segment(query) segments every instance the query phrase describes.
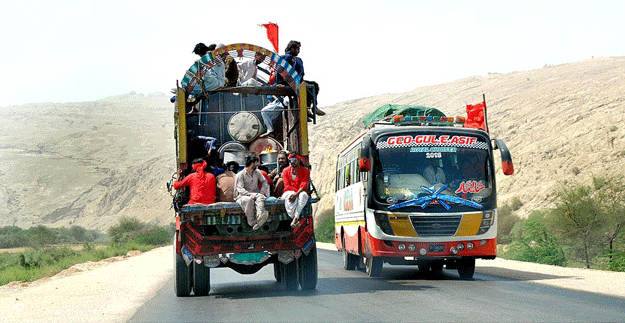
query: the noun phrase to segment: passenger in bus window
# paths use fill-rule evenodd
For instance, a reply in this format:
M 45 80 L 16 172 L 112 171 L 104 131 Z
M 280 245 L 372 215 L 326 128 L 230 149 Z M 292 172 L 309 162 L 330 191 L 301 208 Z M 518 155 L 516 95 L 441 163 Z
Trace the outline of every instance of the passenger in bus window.
M 284 191 L 281 198 L 285 200 L 285 207 L 288 215 L 293 219 L 291 225 L 294 229 L 295 228 L 300 226 L 299 218 L 304 207 L 308 201 L 309 197 L 306 191 L 310 178 L 310 171 L 302 165 L 302 157 L 296 154 L 291 154 L 289 157 L 290 166 L 284 169 L 282 176 L 284 183 Z
M 426 180 L 432 184 L 441 183 L 446 183 L 445 174 L 443 170 L 439 165 L 439 159 L 433 158 L 426 159 L 427 165 L 423 172 L 423 176 Z

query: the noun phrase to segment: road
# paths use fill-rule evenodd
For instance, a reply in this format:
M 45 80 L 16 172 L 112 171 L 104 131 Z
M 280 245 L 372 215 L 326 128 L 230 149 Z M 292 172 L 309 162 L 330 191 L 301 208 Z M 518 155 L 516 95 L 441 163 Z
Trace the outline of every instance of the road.
M 519 271 L 511 275 L 498 276 L 494 268 L 478 266 L 473 280 L 465 281 L 459 279 L 455 270 L 444 270 L 442 275 L 428 275 L 420 273 L 413 267 L 385 265 L 382 278 L 370 278 L 362 271 L 343 271 L 340 252 L 319 249 L 319 277 L 317 289 L 313 291 L 285 291 L 275 282 L 271 265 L 252 275 L 241 275 L 226 268 L 211 270 L 211 290 L 209 296 L 178 298 L 173 293 L 173 277 L 135 313 L 129 322 L 250 321 L 322 321 L 326 322 L 347 321 L 450 321 L 511 322 L 546 321 L 554 322 L 625 321 L 625 298 L 555 287 L 534 281 L 556 279 L 556 276 L 532 274 L 530 278 L 527 273 Z

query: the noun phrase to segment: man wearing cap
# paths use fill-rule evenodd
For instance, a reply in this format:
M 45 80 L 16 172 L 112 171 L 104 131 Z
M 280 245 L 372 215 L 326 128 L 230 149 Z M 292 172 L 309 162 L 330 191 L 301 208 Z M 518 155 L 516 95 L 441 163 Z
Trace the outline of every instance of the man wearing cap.
M 266 180 L 263 176 L 257 169 L 260 161 L 257 156 L 252 154 L 245 157 L 245 168 L 238 173 L 235 177 L 234 197 L 236 202 L 240 204 L 245 213 L 249 225 L 252 226 L 253 230 L 257 230 L 264 225 L 268 218 L 268 213 L 265 209 L 265 200 L 269 194 L 269 186 Z
M 291 154 L 289 157 L 289 166 L 283 170 L 282 176 L 284 184 L 284 191 L 281 197 L 285 202 L 285 206 L 287 213 L 293 220 L 291 224 L 293 228 L 300 226 L 299 218 L 303 209 L 308 201 L 309 197 L 306 191 L 310 177 L 310 171 L 302 165 L 302 158 L 297 154 Z
M 190 188 L 190 201 L 186 204 L 210 204 L 215 203 L 216 193 L 216 181 L 214 175 L 209 172 L 204 172 L 207 165 L 206 161 L 200 158 L 193 160 L 192 167 L 196 172 L 190 174 L 182 179 L 184 175 L 183 170 L 179 168 L 178 175 L 178 180 L 174 182 L 173 187 L 176 190 L 189 186 Z

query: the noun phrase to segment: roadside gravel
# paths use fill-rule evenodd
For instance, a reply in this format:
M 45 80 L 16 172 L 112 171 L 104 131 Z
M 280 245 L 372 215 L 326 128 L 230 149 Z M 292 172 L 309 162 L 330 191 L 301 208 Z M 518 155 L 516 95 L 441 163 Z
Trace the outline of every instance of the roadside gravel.
M 134 256 L 111 260 L 77 265 L 55 276 L 37 281 L 30 284 L 13 283 L 0 287 L 0 322 L 124 322 L 131 318 L 139 307 L 152 297 L 173 276 L 173 252 L 171 246 L 167 246 Z M 625 298 L 625 273 L 561 267 L 513 261 L 498 258 L 494 260 L 477 260 L 476 272 L 564 288 L 584 291 Z M 317 243 L 319 249 L 336 250 L 333 244 Z

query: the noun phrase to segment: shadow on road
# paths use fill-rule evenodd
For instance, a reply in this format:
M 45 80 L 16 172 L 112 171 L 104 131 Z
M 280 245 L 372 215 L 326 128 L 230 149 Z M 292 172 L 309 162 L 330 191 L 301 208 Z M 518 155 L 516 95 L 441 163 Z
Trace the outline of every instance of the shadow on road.
M 497 280 L 509 280 L 530 281 L 539 280 L 562 279 L 583 279 L 580 277 L 560 275 L 553 275 L 541 273 L 525 271 L 510 269 L 506 268 L 492 267 L 485 267 L 481 266 L 476 268 L 476 273 L 484 274 L 489 275 L 496 276 L 501 278 Z

